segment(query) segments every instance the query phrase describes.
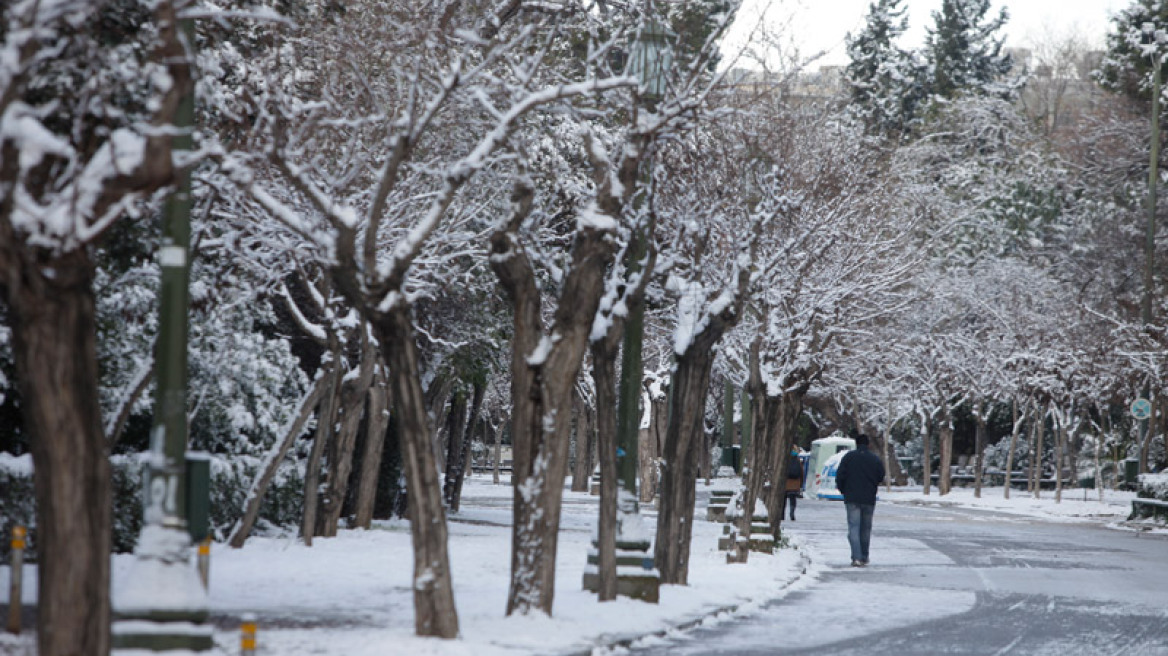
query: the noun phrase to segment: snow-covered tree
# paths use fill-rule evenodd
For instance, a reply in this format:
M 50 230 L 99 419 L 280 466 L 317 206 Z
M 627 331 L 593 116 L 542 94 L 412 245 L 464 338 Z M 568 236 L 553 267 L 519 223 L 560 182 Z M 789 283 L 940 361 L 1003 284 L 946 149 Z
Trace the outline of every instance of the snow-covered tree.
M 174 2 L 154 2 L 152 15 L 139 3 L 76 1 L 58 2 L 7 2 L 0 13 L 3 26 L 0 38 L 0 287 L 10 323 L 18 383 L 36 472 L 39 613 L 38 652 L 47 656 L 107 653 L 110 643 L 109 551 L 111 544 L 110 464 L 98 393 L 99 382 L 93 245 L 120 220 L 141 217 L 156 191 L 171 185 L 183 163 L 171 155 L 172 125 L 180 97 L 192 89 L 193 79 L 186 44 L 179 33 Z
M 849 109 L 857 114 L 869 129 L 878 133 L 895 137 L 909 128 L 915 117 L 919 106 L 925 99 L 924 68 L 913 51 L 903 49 L 897 42 L 907 29 L 906 9 L 901 5 L 902 0 L 878 0 L 869 5 L 865 26 L 858 34 L 847 38 L 847 50 L 850 60 L 845 73 L 845 79 L 850 95 Z
M 1162 62 L 1168 47 L 1168 5 L 1158 0 L 1132 0 L 1130 5 L 1113 15 L 1111 30 L 1107 35 L 1105 55 L 1094 75 L 1105 88 L 1145 101 L 1151 98 L 1152 79 L 1151 74 L 1155 65 L 1154 58 L 1158 56 Z M 1168 73 L 1161 66 L 1161 83 Z
M 988 16 L 991 0 L 943 0 L 940 10 L 932 12 L 934 24 L 926 30 L 928 34 L 924 53 L 928 74 L 928 94 L 951 100 L 964 93 L 1011 98 L 1016 90 L 1017 82 L 1004 79 L 1014 66 L 1013 58 L 1002 52 L 1004 37 L 998 33 L 1008 20 L 1008 13 L 1003 6 L 996 16 Z

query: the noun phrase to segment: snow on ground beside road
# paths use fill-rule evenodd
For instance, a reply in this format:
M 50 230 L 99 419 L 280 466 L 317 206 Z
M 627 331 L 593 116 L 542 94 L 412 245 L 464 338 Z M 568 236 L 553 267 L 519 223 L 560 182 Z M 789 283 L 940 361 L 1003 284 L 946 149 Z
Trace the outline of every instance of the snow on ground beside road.
M 729 566 L 715 546 L 722 525 L 701 521 L 695 522 L 689 586 L 662 586 L 660 604 L 655 605 L 623 598 L 602 605 L 580 585 L 595 524 L 597 497 L 566 491 L 558 550 L 554 616 L 504 617 L 509 582 L 511 489 L 508 485 L 494 486 L 485 478 L 471 478 L 464 488 L 461 512 L 451 516 L 449 547 L 461 636 L 457 641 L 414 638 L 411 588 L 412 559 L 407 522 L 382 522 L 372 531 L 344 531 L 334 540 L 317 539 L 311 549 L 293 540 L 252 540 L 239 552 L 220 547 L 213 553 L 212 613 L 232 616 L 251 611 L 260 614 L 260 640 L 278 654 L 346 654 L 350 656 L 400 654 L 436 656 L 548 654 L 587 650 L 612 639 L 646 634 L 703 616 L 716 609 L 776 595 L 801 572 L 800 556 L 790 548 L 772 556 L 754 555 L 746 566 Z M 278 628 L 299 623 L 324 623 L 326 627 Z M 655 512 L 646 511 L 648 521 L 655 522 Z M 230 640 L 230 631 L 217 637 Z
M 929 495 L 924 495 L 922 486 L 892 487 L 891 493 L 881 486 L 879 500 L 888 502 L 950 506 L 987 510 L 1054 521 L 1121 521 L 1126 519 L 1131 510 L 1131 501 L 1135 496 L 1134 492 L 1105 490 L 1102 503 L 1098 498 L 1098 493 L 1093 489 L 1087 491 L 1087 500 L 1084 500 L 1084 490 L 1077 488 L 1063 490 L 1062 502 L 1056 502 L 1054 490 L 1043 490 L 1038 499 L 1024 490 L 1011 489 L 1011 499 L 1005 499 L 1003 487 L 983 487 L 981 497 L 975 497 L 973 488 L 953 487 L 948 495 L 940 496 L 934 486 Z

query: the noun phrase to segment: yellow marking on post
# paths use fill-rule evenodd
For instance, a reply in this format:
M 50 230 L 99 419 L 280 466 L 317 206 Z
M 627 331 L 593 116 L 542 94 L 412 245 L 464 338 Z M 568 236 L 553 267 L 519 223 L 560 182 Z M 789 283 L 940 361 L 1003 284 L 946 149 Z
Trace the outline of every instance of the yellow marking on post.
M 11 548 L 23 550 L 26 545 L 25 539 L 27 535 L 27 529 L 22 526 L 15 526 L 12 530 L 12 535 Z
M 209 538 L 199 543 L 198 550 L 198 555 L 203 556 L 208 556 L 210 553 L 210 548 L 211 542 Z
M 253 620 L 248 619 L 241 623 L 241 650 L 248 653 L 253 652 L 256 648 L 256 631 L 257 623 Z

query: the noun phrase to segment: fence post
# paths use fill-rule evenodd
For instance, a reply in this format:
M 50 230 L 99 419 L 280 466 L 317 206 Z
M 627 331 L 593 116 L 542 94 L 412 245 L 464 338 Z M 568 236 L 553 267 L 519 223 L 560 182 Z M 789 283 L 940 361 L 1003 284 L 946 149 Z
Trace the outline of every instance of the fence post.
M 23 554 L 26 544 L 27 529 L 22 526 L 16 526 L 12 528 L 11 551 L 11 564 L 9 602 L 9 611 L 7 629 L 12 635 L 21 633 L 22 609 L 22 588 Z
M 198 544 L 197 553 L 197 566 L 200 579 L 203 585 L 204 589 L 209 589 L 209 567 L 211 538 L 207 537 Z
M 241 656 L 254 656 L 256 648 L 256 616 L 251 613 L 245 613 L 241 619 Z

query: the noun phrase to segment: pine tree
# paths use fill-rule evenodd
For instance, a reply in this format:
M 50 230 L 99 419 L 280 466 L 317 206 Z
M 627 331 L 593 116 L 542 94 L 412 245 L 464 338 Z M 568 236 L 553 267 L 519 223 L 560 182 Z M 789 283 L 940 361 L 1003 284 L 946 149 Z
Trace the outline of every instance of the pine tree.
M 1098 69 L 1094 74 L 1098 82 L 1107 89 L 1146 101 L 1150 100 L 1152 59 L 1147 45 L 1157 33 L 1168 29 L 1168 4 L 1157 0 L 1133 0 L 1131 6 L 1119 12 L 1112 18 L 1113 28 L 1106 37 L 1106 53 Z M 1145 25 L 1151 25 L 1153 32 L 1145 32 Z M 1164 52 L 1165 44 L 1161 43 L 1160 52 Z
M 848 36 L 847 49 L 851 61 L 846 69 L 845 82 L 849 90 L 852 108 L 870 130 L 886 135 L 903 133 L 912 121 L 923 95 L 924 72 L 913 53 L 897 46 L 895 42 L 907 30 L 907 18 L 900 0 L 877 0 L 870 5 L 864 29 L 854 37 Z
M 989 10 L 990 0 L 943 0 L 941 11 L 933 12 L 934 26 L 928 29 L 925 56 L 930 75 L 929 85 L 931 94 L 945 98 L 953 98 L 964 93 L 1012 97 L 1018 86 L 1002 81 L 1013 66 L 1012 57 L 1002 53 L 1003 37 L 996 36 L 1009 18 L 1004 6 L 996 17 L 987 20 L 986 15 Z

